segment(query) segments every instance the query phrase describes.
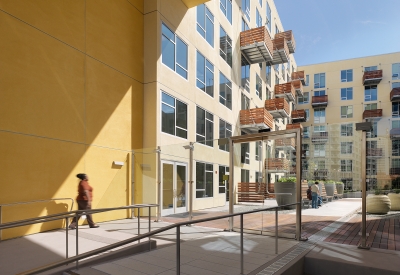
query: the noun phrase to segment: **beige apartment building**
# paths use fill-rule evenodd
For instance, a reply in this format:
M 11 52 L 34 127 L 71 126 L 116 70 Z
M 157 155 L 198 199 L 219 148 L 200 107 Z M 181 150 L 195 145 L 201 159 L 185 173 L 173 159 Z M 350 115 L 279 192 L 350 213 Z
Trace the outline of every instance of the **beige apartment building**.
M 283 130 L 291 120 L 291 115 L 297 96 L 302 93 L 302 77 L 297 77 L 297 67 L 293 54 L 295 50 L 295 39 L 291 31 L 285 31 L 273 1 L 257 0 L 249 1 L 211 0 L 188 10 L 180 0 L 154 2 L 154 6 L 145 14 L 144 79 L 144 118 L 143 151 L 135 150 L 136 166 L 135 189 L 140 202 L 157 202 L 160 195 L 163 215 L 188 211 L 188 202 L 193 197 L 193 210 L 225 205 L 228 196 L 227 179 L 229 172 L 229 154 L 227 145 L 221 144 L 221 139 L 252 132 Z M 243 200 L 237 194 L 238 182 L 249 182 L 256 183 L 269 177 L 273 181 L 289 171 L 289 162 L 284 151 L 278 158 L 284 158 L 285 170 L 274 168 L 274 173 L 267 173 L 263 168 L 266 155 L 273 155 L 273 142 L 244 144 L 235 148 L 235 181 L 235 202 Z M 193 148 L 193 168 L 189 162 L 190 148 Z M 191 181 L 194 189 L 189 194 Z M 298 79 L 292 82 L 292 74 Z
M 308 120 L 302 124 L 304 128 L 303 143 L 303 178 L 342 181 L 346 190 L 360 190 L 361 170 L 361 158 L 366 158 L 367 189 L 379 189 L 397 187 L 396 179 L 400 174 L 400 142 L 399 138 L 400 120 L 399 108 L 400 80 L 400 52 L 304 66 L 298 69 L 306 71 L 304 93 L 303 97 L 298 99 L 298 109 L 305 110 Z M 361 151 L 361 132 L 356 131 L 355 124 L 364 121 L 372 121 L 373 129 L 366 134 L 366 152 Z

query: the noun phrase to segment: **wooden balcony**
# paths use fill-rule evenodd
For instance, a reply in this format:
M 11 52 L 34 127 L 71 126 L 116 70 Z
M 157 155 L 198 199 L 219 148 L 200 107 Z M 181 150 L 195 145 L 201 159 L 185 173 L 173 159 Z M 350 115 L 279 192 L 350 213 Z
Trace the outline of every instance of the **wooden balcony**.
M 281 172 L 283 173 L 289 171 L 290 163 L 290 161 L 284 158 L 269 158 L 266 163 L 266 169 L 271 172 L 277 172 L 275 173 Z
M 292 81 L 292 83 L 294 87 L 297 94 L 297 96 L 303 96 L 303 85 L 301 81 L 299 80 L 294 80 L 296 81 Z
M 241 129 L 247 130 L 251 132 L 258 132 L 258 130 L 268 129 L 272 129 L 273 127 L 273 118 L 271 114 L 264 108 L 252 108 L 254 109 L 242 110 L 240 112 L 240 125 Z
M 368 85 L 379 84 L 382 79 L 383 75 L 382 70 L 376 70 L 374 71 L 365 71 L 363 75 L 363 85 Z
M 390 131 L 390 138 L 393 139 L 400 139 L 400 128 L 392 128 Z
M 296 94 L 294 86 L 293 87 L 292 82 L 287 82 L 289 83 L 286 83 L 275 85 L 274 89 L 275 97 L 278 98 L 285 98 L 290 102 L 294 102 L 296 97 Z
M 291 114 L 292 121 L 293 123 L 306 122 L 307 119 L 305 110 L 293 110 Z
M 289 53 L 294 53 L 295 51 L 296 44 L 295 41 L 293 34 L 291 30 L 283 32 L 282 32 L 275 34 L 274 40 L 277 39 L 281 38 L 285 38 L 286 40 L 287 45 L 289 50 Z
M 328 141 L 328 132 L 316 132 L 312 134 L 312 142 L 317 143 L 323 143 Z
M 400 87 L 396 87 L 398 88 L 393 88 L 391 92 L 390 93 L 390 101 L 399 101 L 400 99 Z
M 286 39 L 282 37 L 282 38 L 275 39 L 271 42 L 273 42 L 273 57 L 272 64 L 274 65 L 287 63 L 289 60 L 289 49 L 287 45 Z
M 374 118 L 378 118 L 382 117 L 382 109 L 376 109 L 372 110 L 365 110 L 363 113 L 363 119 Z
M 256 28 L 244 31 L 240 33 L 240 48 L 242 52 L 247 58 L 251 64 L 254 64 L 264 62 L 272 62 L 273 58 L 272 59 L 274 49 L 273 48 L 273 43 L 269 34 L 268 30 L 264 26 L 262 27 Z
M 274 119 L 277 118 L 288 118 L 290 113 L 290 108 L 288 102 L 283 98 L 273 98 L 275 99 L 270 99 L 265 101 L 265 109 L 271 114 Z
M 283 148 L 287 149 L 294 150 L 295 148 L 296 143 L 295 138 L 287 138 L 285 139 L 276 139 L 275 142 L 275 147 L 278 148 Z
M 305 75 L 304 71 L 298 71 L 296 72 L 292 72 L 291 76 L 291 80 L 293 81 L 298 80 L 300 80 L 304 86 L 306 84 L 305 81 Z
M 325 95 L 321 96 L 312 96 L 312 107 L 326 107 L 328 104 L 328 95 Z
M 367 148 L 366 153 L 367 158 L 382 158 L 383 156 L 383 149 L 381 148 Z
M 191 8 L 207 2 L 210 0 L 182 0 L 185 5 L 189 8 Z
M 286 130 L 295 129 L 303 129 L 303 126 L 299 123 L 296 123 L 292 124 L 287 124 L 286 126 Z

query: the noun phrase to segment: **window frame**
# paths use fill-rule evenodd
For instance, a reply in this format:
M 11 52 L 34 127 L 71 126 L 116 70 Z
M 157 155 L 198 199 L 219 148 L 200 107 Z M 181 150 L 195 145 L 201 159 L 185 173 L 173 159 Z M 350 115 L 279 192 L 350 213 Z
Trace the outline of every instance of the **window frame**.
M 353 69 L 349 69 L 345 70 L 341 70 L 341 82 L 352 82 L 353 80 Z
M 220 9 L 224 15 L 225 17 L 229 22 L 232 26 L 232 0 L 220 0 Z
M 203 108 L 197 105 L 196 108 L 196 143 L 202 144 L 206 146 L 213 147 L 214 143 L 214 115 Z M 204 113 L 204 121 L 198 121 L 200 120 L 199 115 L 199 111 L 203 111 Z M 204 134 L 198 132 L 199 126 L 200 125 L 204 125 Z M 211 133 L 209 132 L 210 130 L 211 128 Z
M 197 6 L 196 21 L 196 28 L 198 33 L 207 41 L 210 46 L 214 48 L 214 27 L 215 29 L 214 20 L 214 16 L 212 13 L 205 4 L 200 4 L 202 5 Z M 199 14 L 198 9 L 204 7 L 204 28 L 199 22 Z M 207 34 L 208 26 L 207 22 L 210 22 L 211 26 L 212 24 L 212 29 L 210 30 L 211 34 L 209 37 Z M 204 36 L 201 32 L 200 34 L 199 28 L 204 32 Z M 208 37 L 212 38 L 212 39 L 211 43 L 208 39 Z
M 214 64 L 209 61 L 200 51 L 196 50 L 196 88 L 197 88 L 201 90 L 207 94 L 212 97 L 214 97 L 215 81 L 214 68 Z M 204 60 L 204 68 L 203 74 L 205 79 L 203 80 L 199 79 L 199 54 Z M 212 76 L 212 81 L 213 85 L 212 86 L 208 86 L 207 83 L 207 76 Z M 198 82 L 199 82 L 204 85 L 204 91 L 200 86 L 199 88 Z M 208 87 L 213 87 L 211 88 L 213 89 L 208 89 Z M 209 62 L 210 66 L 207 66 Z
M 314 74 L 314 89 L 318 89 L 325 88 L 326 86 L 326 77 L 325 73 L 316 73 L 318 74 Z
M 232 82 L 228 79 L 226 77 L 222 72 L 220 72 L 219 93 L 219 102 L 226 107 L 231 110 L 232 110 Z M 226 88 L 224 89 L 225 97 L 223 97 L 222 92 L 222 87 Z M 227 82 L 222 82 L 223 79 L 227 80 L 225 81 Z M 227 103 L 228 101 L 228 105 Z
M 347 106 L 341 106 L 341 118 L 353 118 L 353 105 L 349 105 Z M 345 114 L 343 114 L 343 112 L 345 109 Z
M 196 188 L 195 193 L 196 199 L 213 198 L 214 196 L 214 164 L 212 163 L 204 162 L 200 161 L 196 161 L 195 168 L 196 166 Z M 200 183 L 199 184 L 198 173 L 198 165 L 201 165 L 199 164 L 204 164 L 204 171 L 203 180 L 204 178 L 203 184 L 202 182 L 204 188 L 198 188 Z M 210 176 L 211 180 L 211 188 L 207 188 L 208 186 L 207 175 Z M 202 196 L 198 196 L 198 192 L 200 192 L 203 191 L 204 195 Z M 207 190 L 211 190 L 211 196 L 207 195 Z M 210 166 L 212 167 L 210 170 Z
M 233 49 L 232 44 L 232 40 L 223 27 L 220 25 L 220 46 L 219 48 L 220 56 L 232 69 L 232 60 L 233 56 L 232 55 Z M 223 45 L 225 45 L 225 47 L 223 50 Z M 226 35 L 221 35 L 224 33 Z M 224 38 L 224 41 L 221 40 Z
M 161 91 L 161 101 L 160 99 L 161 107 L 161 131 L 162 133 L 171 135 L 180 138 L 188 140 L 188 105 L 184 102 L 162 90 Z M 163 131 L 163 125 L 164 127 L 163 118 L 163 105 L 170 108 L 174 109 L 174 133 L 167 132 Z M 177 125 L 177 115 L 178 111 L 177 108 L 177 102 L 178 102 L 186 106 L 186 129 L 181 127 Z M 173 99 L 174 99 L 174 106 L 173 106 L 169 103 L 165 101 L 163 101 L 163 94 Z M 177 135 L 177 129 L 178 129 L 186 133 L 186 137 L 183 137 L 179 135 Z
M 351 87 L 347 88 L 341 88 L 341 100 L 353 100 L 353 88 Z
M 231 137 L 233 132 L 231 124 L 220 118 L 219 121 L 219 139 Z M 219 145 L 219 150 L 229 152 L 229 145 L 227 144 L 223 144 L 225 145 Z M 228 126 L 230 127 L 227 127 Z

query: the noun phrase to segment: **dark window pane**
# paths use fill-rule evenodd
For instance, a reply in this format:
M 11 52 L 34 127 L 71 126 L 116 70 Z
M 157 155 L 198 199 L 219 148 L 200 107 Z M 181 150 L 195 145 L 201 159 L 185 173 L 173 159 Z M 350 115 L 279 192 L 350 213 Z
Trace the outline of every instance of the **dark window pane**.
M 162 63 L 166 65 L 173 70 L 175 70 L 175 47 L 173 43 L 164 36 L 162 36 Z
M 174 129 L 175 131 L 175 112 L 174 108 L 168 106 L 164 104 L 162 104 L 162 131 L 173 135 L 175 134 Z

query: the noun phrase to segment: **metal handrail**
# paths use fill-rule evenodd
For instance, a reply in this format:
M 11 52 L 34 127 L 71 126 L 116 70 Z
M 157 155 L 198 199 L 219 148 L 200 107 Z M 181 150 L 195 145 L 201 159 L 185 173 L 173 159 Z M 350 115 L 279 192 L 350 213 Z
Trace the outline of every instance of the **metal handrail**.
M 18 205 L 35 203 L 40 202 L 46 202 L 60 200 L 71 200 L 71 206 L 70 211 L 72 211 L 74 203 L 74 200 L 71 198 L 54 198 L 52 199 L 38 200 L 22 202 L 17 202 L 5 204 L 0 204 L 0 226 L 2 223 L 2 208 L 6 206 L 11 206 Z M 2 233 L 0 228 L 0 242 L 2 239 Z
M 147 233 L 112 244 L 69 258 L 24 272 L 17 274 L 20 275 L 30 275 L 37 274 L 71 263 L 87 258 L 130 243 L 146 238 L 150 238 L 155 235 L 171 229 L 176 228 L 176 266 L 176 270 L 177 274 L 180 274 L 180 227 L 208 221 L 216 220 L 238 216 L 240 216 L 240 224 L 241 254 L 241 274 L 244 274 L 243 236 L 243 215 L 271 210 L 275 209 L 275 253 L 278 254 L 278 241 L 277 243 L 278 235 L 278 209 L 284 207 L 296 205 L 300 205 L 300 202 L 290 204 L 267 208 L 258 209 L 239 213 L 229 214 L 213 217 L 176 223 L 150 232 L 150 225 L 149 228 L 149 232 Z M 152 206 L 158 206 L 157 204 Z

